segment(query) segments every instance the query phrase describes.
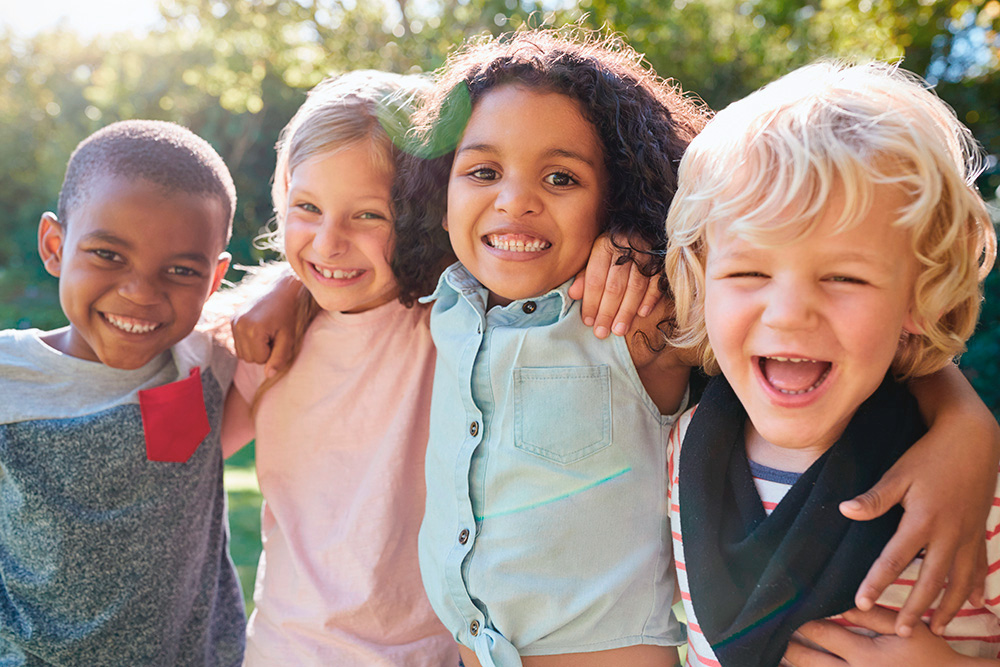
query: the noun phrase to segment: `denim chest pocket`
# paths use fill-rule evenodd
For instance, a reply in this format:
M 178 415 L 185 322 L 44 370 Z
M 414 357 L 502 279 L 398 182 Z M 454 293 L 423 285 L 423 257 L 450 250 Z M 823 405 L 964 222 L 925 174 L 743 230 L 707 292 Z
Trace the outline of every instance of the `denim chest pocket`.
M 611 444 L 610 375 L 608 365 L 595 366 L 532 368 L 515 368 L 513 376 L 514 410 L 514 447 L 560 464 L 574 463 L 603 449 Z

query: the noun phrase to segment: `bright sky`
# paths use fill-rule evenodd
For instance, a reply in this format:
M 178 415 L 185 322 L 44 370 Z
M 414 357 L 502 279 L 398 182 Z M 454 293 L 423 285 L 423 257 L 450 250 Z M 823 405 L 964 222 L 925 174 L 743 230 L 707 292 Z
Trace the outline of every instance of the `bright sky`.
M 54 27 L 61 21 L 81 35 L 89 37 L 100 33 L 107 34 L 128 29 L 141 34 L 158 22 L 157 0 L 0 0 L 0 29 L 9 28 L 21 36 L 28 36 L 44 28 Z

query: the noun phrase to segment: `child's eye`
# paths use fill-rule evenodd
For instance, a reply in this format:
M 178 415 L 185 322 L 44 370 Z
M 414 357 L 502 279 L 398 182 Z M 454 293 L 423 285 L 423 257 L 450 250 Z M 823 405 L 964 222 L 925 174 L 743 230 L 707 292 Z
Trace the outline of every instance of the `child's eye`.
M 200 277 L 201 273 L 197 270 L 189 267 L 179 265 L 170 267 L 167 269 L 168 274 L 184 277 Z
M 726 275 L 726 277 L 731 278 L 766 278 L 767 274 L 761 272 L 755 271 L 740 271 L 738 272 L 733 272 Z
M 387 220 L 388 218 L 383 214 L 377 212 L 371 211 L 360 213 L 357 217 L 361 219 L 372 220 Z
M 559 187 L 565 187 L 577 184 L 577 181 L 569 174 L 565 172 L 553 172 L 545 177 L 545 182 L 551 185 Z
M 865 280 L 860 278 L 849 276 L 839 275 L 835 275 L 827 278 L 828 281 L 836 283 L 864 285 L 869 283 Z
M 320 214 L 321 212 L 319 208 L 315 205 L 311 203 L 307 202 L 302 203 L 296 204 L 296 208 L 297 207 L 307 212 L 315 214 Z
M 100 248 L 90 250 L 90 253 L 103 260 L 111 262 L 119 262 L 123 261 L 122 256 L 116 252 Z
M 496 170 L 488 167 L 478 167 L 469 172 L 469 175 L 478 180 L 487 181 L 493 181 L 498 178 L 498 174 Z

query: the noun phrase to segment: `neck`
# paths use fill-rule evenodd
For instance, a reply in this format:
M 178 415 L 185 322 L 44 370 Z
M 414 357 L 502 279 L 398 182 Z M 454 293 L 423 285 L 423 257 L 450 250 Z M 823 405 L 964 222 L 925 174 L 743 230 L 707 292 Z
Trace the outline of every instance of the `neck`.
M 744 433 L 745 449 L 747 458 L 755 463 L 779 470 L 800 473 L 804 472 L 835 443 L 805 446 L 800 448 L 784 447 L 775 444 L 766 439 L 754 426 L 748 417 L 745 424 Z

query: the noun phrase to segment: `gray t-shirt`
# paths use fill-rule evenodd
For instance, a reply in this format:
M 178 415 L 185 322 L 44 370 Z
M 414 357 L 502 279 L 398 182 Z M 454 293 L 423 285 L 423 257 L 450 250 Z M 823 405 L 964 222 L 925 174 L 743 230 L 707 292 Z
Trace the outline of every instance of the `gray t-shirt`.
M 228 530 L 219 435 L 225 390 L 231 380 L 233 360 L 201 334 L 193 334 L 139 370 L 125 371 L 64 355 L 42 343 L 40 330 L 0 332 L 0 665 L 229 666 L 242 663 L 246 617 L 236 573 L 228 552 Z M 183 380 L 195 366 L 199 367 L 210 432 L 185 463 L 148 460 L 137 391 Z

